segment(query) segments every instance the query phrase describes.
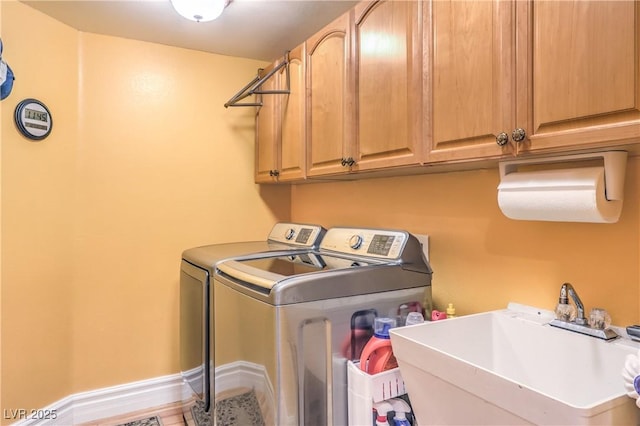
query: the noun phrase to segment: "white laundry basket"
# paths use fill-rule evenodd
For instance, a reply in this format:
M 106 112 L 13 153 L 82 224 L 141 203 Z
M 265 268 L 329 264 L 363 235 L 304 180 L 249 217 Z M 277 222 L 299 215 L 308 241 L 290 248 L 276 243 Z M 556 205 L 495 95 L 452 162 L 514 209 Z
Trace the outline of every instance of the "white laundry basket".
M 348 412 L 349 426 L 371 426 L 373 423 L 373 417 L 372 412 L 374 403 L 406 394 L 405 384 L 400 373 L 400 369 L 396 368 L 373 375 L 367 374 L 359 368 L 359 362 L 348 361 Z

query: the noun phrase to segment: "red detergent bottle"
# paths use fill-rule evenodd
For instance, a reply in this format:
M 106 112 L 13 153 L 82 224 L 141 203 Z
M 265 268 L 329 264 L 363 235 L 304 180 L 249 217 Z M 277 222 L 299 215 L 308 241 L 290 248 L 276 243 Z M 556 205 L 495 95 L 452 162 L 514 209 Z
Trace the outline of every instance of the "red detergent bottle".
M 389 369 L 397 367 L 397 362 L 393 354 L 389 332 L 390 329 L 396 326 L 396 320 L 393 318 L 376 318 L 374 322 L 374 335 L 369 339 L 362 352 L 360 360 L 360 369 L 369 374 L 376 374 Z

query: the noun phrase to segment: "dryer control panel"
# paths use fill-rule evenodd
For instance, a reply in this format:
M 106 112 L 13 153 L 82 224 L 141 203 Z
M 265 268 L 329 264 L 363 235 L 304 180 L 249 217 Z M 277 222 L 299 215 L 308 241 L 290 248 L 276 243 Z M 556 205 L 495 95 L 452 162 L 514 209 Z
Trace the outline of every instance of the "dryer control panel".
M 388 230 L 365 228 L 348 228 L 336 227 L 328 230 L 323 239 L 320 246 L 321 250 L 325 250 L 352 255 L 377 258 L 391 260 L 400 259 L 410 234 L 405 231 Z
M 280 243 L 295 246 L 313 248 L 317 248 L 324 235 L 325 230 L 322 226 L 307 224 L 279 222 L 275 224 L 268 237 L 268 241 Z

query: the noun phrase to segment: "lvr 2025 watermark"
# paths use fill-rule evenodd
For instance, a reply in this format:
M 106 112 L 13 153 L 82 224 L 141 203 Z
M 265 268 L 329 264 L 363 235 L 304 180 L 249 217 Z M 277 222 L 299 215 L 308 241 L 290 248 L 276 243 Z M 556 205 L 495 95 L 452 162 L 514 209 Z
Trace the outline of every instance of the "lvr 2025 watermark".
M 24 420 L 29 419 L 48 420 L 52 420 L 57 418 L 57 409 L 26 409 L 20 408 L 14 409 L 10 408 L 8 409 L 3 409 L 3 419 L 8 420 Z

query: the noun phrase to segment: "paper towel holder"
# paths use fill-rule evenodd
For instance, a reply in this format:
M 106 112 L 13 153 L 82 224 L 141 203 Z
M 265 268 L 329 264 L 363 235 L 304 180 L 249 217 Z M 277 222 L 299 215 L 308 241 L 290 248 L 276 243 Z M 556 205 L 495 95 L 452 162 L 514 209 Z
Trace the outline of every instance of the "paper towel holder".
M 499 163 L 500 181 L 508 174 L 517 172 L 519 166 L 525 165 L 561 163 L 597 159 L 603 159 L 604 165 L 605 196 L 608 201 L 617 200 L 623 200 L 624 186 L 627 157 L 628 153 L 625 151 L 605 151 L 589 153 L 564 155 L 560 156 L 524 159 L 507 161 Z

